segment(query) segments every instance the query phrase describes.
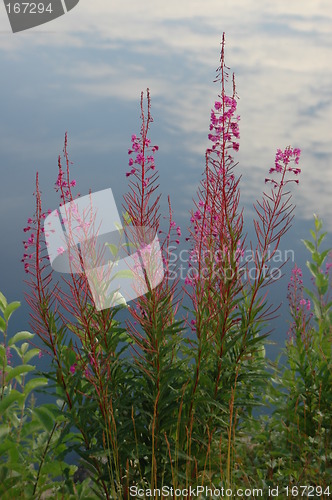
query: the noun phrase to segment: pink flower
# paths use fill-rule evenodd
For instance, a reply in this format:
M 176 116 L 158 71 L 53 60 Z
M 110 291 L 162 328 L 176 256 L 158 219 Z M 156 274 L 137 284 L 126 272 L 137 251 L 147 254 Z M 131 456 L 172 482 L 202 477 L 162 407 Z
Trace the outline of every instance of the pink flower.
M 6 352 L 7 360 L 7 364 L 9 365 L 11 364 L 10 359 L 13 357 L 10 350 L 10 347 L 7 347 Z
M 59 247 L 57 250 L 57 253 L 60 255 L 62 255 L 65 251 L 63 247 Z
M 144 164 L 144 157 L 142 153 L 138 153 L 136 157 L 135 163 L 142 165 L 143 162 Z
M 70 368 L 70 371 L 73 375 L 76 371 L 77 363 L 74 363 Z

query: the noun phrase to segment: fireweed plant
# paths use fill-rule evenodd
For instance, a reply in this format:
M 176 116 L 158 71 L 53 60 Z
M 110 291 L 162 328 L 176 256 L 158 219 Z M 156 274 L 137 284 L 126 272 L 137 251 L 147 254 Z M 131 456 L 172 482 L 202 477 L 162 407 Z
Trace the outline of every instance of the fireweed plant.
M 273 375 L 266 388 L 266 403 L 271 405 L 272 416 L 259 419 L 248 419 L 246 425 L 250 437 L 242 453 L 238 450 L 242 460 L 242 466 L 248 481 L 257 473 L 261 484 L 270 485 L 276 484 L 289 488 L 293 496 L 298 497 L 302 494 L 300 485 L 313 485 L 311 491 L 306 491 L 316 498 L 329 498 L 331 494 L 332 460 L 331 445 L 332 437 L 331 430 L 332 372 L 331 353 L 332 331 L 331 289 L 332 279 L 332 249 L 321 250 L 322 242 L 328 233 L 322 231 L 322 221 L 315 215 L 314 230 L 310 230 L 312 240 L 302 240 L 311 256 L 306 264 L 312 275 L 312 285 L 310 289 L 304 287 L 302 270 L 296 264 L 293 269 L 288 287 L 288 297 L 291 319 L 284 353 L 284 362 L 277 361 Z
M 315 309 L 313 320 L 318 320 L 320 340 L 327 338 L 321 351 L 319 340 L 312 348 L 320 358 L 314 362 L 324 371 L 321 385 L 311 385 L 311 392 L 300 398 L 302 370 L 293 358 L 297 353 L 295 345 L 308 346 L 301 357 L 311 382 L 315 379 L 308 353 L 312 331 L 304 310 L 290 305 L 295 323 L 288 348 L 291 376 L 286 371 L 279 388 L 271 384 L 270 397 L 285 416 L 279 429 L 271 424 L 284 440 L 273 437 L 263 421 L 253 419 L 252 408 L 264 403 L 263 397 L 270 378 L 264 355 L 268 324 L 278 311 L 267 302 L 267 289 L 277 279 L 272 270 L 272 260 L 293 218 L 290 187 L 298 183 L 300 150 L 292 147 L 277 151 L 274 165 L 265 179 L 267 190 L 254 206 L 256 214 L 254 225 L 257 241 L 247 245 L 243 227 L 243 211 L 240 207 L 240 178 L 234 156 L 239 148 L 239 120 L 234 75 L 227 93 L 228 69 L 225 63 L 223 37 L 217 79 L 221 90 L 211 112 L 209 139 L 211 144 L 206 151 L 204 176 L 194 201 L 187 241 L 191 248 L 187 274 L 183 288 L 173 275 L 171 267 L 171 245 L 180 245 L 181 229 L 174 220 L 170 200 L 166 228 L 161 223 L 158 175 L 155 160 L 158 146 L 152 144 L 148 134 L 152 121 L 150 94 L 147 90 L 147 107 L 141 95 L 141 129 L 139 135 L 132 135 L 129 151 L 128 190 L 123 199 L 123 230 L 130 241 L 130 227 L 137 226 L 159 236 L 165 276 L 155 289 L 144 275 L 148 292 L 127 305 L 123 299 L 115 308 L 96 310 L 86 274 L 79 271 L 85 241 L 93 242 L 99 234 L 92 221 L 82 223 L 82 246 L 72 246 L 72 274 L 57 275 L 51 271 L 45 240 L 46 227 L 38 174 L 36 178 L 36 213 L 28 221 L 23 260 L 29 288 L 27 301 L 31 309 L 31 328 L 43 343 L 42 353 L 51 358 L 51 369 L 45 375 L 58 403 L 47 410 L 54 415 L 54 424 L 46 429 L 49 433 L 34 464 L 37 472 L 24 478 L 33 498 L 41 498 L 48 471 L 49 458 L 58 449 L 60 483 L 54 483 L 53 496 L 75 493 L 79 499 L 78 486 L 74 486 L 73 469 L 66 468 L 63 462 L 68 452 L 75 451 L 81 459 L 92 497 L 117 499 L 135 497 L 139 486 L 145 491 L 145 497 L 164 497 L 150 490 L 170 486 L 189 490 L 182 498 L 193 498 L 188 487 L 203 486 L 214 488 L 242 486 L 272 485 L 277 476 L 269 461 L 286 447 L 289 462 L 301 449 L 310 470 L 309 439 L 317 439 L 326 459 L 317 458 L 321 467 L 329 462 L 328 449 L 331 439 L 327 418 L 330 396 L 325 384 L 330 381 L 331 304 L 325 301 L 326 279 L 322 277 L 321 265 L 326 255 L 317 251 L 322 239 L 317 236 L 317 248 L 311 247 L 319 295 L 310 297 Z M 75 200 L 76 181 L 71 179 L 66 134 L 63 155 L 58 161 L 58 175 L 55 185 L 62 206 Z M 285 466 L 285 484 L 299 484 L 303 476 L 294 474 Z M 4 374 L 9 364 L 6 337 L 1 351 Z M 255 273 L 249 272 L 249 265 L 242 258 L 247 247 L 251 251 Z M 298 428 L 306 438 L 302 449 L 293 443 Z M 181 314 L 180 309 L 184 293 L 192 305 Z M 2 398 L 11 391 L 2 374 Z M 257 459 L 251 457 L 256 441 L 259 451 Z M 120 319 L 123 310 L 127 310 L 128 319 L 123 323 Z M 315 412 L 323 409 L 327 416 L 319 419 Z M 272 452 L 269 444 L 273 438 L 278 447 Z M 293 382 L 293 393 L 286 385 Z M 298 404 L 292 406 L 299 395 Z

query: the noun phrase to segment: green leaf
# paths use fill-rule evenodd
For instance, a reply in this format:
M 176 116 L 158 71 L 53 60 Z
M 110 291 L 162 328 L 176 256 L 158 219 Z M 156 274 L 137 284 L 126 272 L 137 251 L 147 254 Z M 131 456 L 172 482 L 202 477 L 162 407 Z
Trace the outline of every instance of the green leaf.
M 69 350 L 68 351 L 68 360 L 70 364 L 71 365 L 72 365 L 77 362 L 77 360 L 75 352 L 71 349 Z
M 40 349 L 34 348 L 32 349 L 31 349 L 25 354 L 24 359 L 25 363 L 28 363 L 34 356 L 39 355 L 40 351 Z
M 322 228 L 322 220 L 320 219 L 315 215 L 314 214 L 315 220 L 315 227 L 317 234 Z
M 306 265 L 312 274 L 315 278 L 319 275 L 319 271 L 317 265 L 314 264 L 308 261 L 307 261 Z
M 123 214 L 123 219 L 127 226 L 128 225 L 131 223 L 131 218 L 127 211 Z
M 310 232 L 312 236 L 314 241 L 316 241 L 317 237 L 316 239 L 316 233 L 311 229 L 310 228 Z
M 119 248 L 115 245 L 110 243 L 108 244 L 107 245 L 107 246 L 110 250 L 113 256 L 117 256 L 118 252 L 119 254 Z
M 323 265 L 322 264 L 329 253 L 330 253 L 331 249 L 327 249 L 321 253 L 320 256 L 320 260 L 321 258 L 319 265 Z
M 21 346 L 20 350 L 22 354 L 22 355 L 26 354 L 27 351 L 29 347 L 29 344 L 25 342 L 21 345 Z
M 7 325 L 4 319 L 0 316 L 0 331 L 5 332 L 7 328 Z
M 34 378 L 28 381 L 25 385 L 24 389 L 24 393 L 25 397 L 27 397 L 31 391 L 36 389 L 36 388 L 44 386 L 48 384 L 48 380 L 44 377 L 37 377 L 39 378 Z
M 2 414 L 11 406 L 16 402 L 17 402 L 21 403 L 24 397 L 24 396 L 17 391 L 16 390 L 12 390 L 9 394 L 6 394 L 0 403 L 0 415 L 4 415 Z
M 8 425 L 1 425 L 0 428 L 0 437 L 1 441 L 6 435 L 8 435 L 11 429 L 12 428 Z
M 320 254 L 318 252 L 314 251 L 313 253 L 312 251 L 312 258 L 314 262 L 318 265 L 319 268 L 320 264 Z
M 56 423 L 56 419 L 55 418 L 51 411 L 46 408 L 42 406 L 33 409 L 33 413 L 38 419 L 42 424 L 46 431 L 50 432 L 53 428 L 55 423 Z
M 319 274 L 316 278 L 316 285 L 320 294 L 321 295 L 325 295 L 328 290 L 329 286 L 329 282 L 328 277 L 323 274 Z
M 5 320 L 8 321 L 14 311 L 20 307 L 21 303 L 17 301 L 15 301 L 7 305 L 6 309 L 5 307 L 4 316 Z
M 4 346 L 0 344 L 0 358 L 2 362 L 5 357 L 6 359 L 6 350 Z
M 303 240 L 303 239 L 301 240 L 307 249 L 312 253 L 315 251 L 315 247 L 313 243 L 308 240 Z
M 123 233 L 123 230 L 122 225 L 115 222 L 115 224 L 114 222 L 116 228 L 118 231 L 121 237 Z
M 5 378 L 5 383 L 7 383 L 14 378 L 23 374 L 33 371 L 35 368 L 34 366 L 28 365 L 21 365 L 10 369 Z
M 22 340 L 26 340 L 30 339 L 34 337 L 34 334 L 31 333 L 27 331 L 21 331 L 17 333 L 10 339 L 9 338 L 8 346 L 10 346 Z
M 134 274 L 133 271 L 129 270 L 124 270 L 118 271 L 118 272 L 114 274 L 114 279 L 115 277 L 120 278 L 133 278 Z
M 3 313 L 4 311 L 7 306 L 7 301 L 4 295 L 0 292 L 0 309 Z
M 323 232 L 325 233 L 322 233 L 319 237 L 317 244 L 318 248 L 319 247 L 321 243 L 325 238 L 328 233 L 327 232 Z

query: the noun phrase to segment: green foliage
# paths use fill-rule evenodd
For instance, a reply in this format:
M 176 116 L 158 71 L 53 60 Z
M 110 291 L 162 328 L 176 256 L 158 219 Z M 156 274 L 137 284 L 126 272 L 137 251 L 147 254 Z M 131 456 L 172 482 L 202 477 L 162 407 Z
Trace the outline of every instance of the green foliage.
M 58 498 L 87 498 L 87 480 L 83 485 L 76 486 L 72 479 L 77 467 L 66 464 L 61 457 L 65 455 L 62 442 L 60 438 L 62 426 L 66 424 L 63 414 L 56 405 L 48 404 L 36 406 L 36 399 L 33 391 L 45 386 L 48 382 L 45 377 L 35 377 L 25 380 L 28 374 L 34 374 L 35 367 L 29 364 L 30 360 L 40 353 L 39 349 L 30 347 L 26 340 L 30 341 L 35 336 L 27 331 L 20 331 L 8 340 L 8 322 L 14 311 L 20 306 L 20 302 L 13 302 L 8 305 L 5 296 L 0 292 L 0 323 L 3 336 L 3 341 L 0 346 L 0 495 L 2 499 L 24 498 L 28 499 L 49 497 Z M 15 367 L 11 366 L 13 354 L 18 363 Z
M 267 485 L 299 486 L 307 484 L 322 486 L 324 491 L 329 485 L 332 474 L 332 433 L 331 429 L 332 415 L 332 363 L 331 358 L 332 324 L 330 292 L 331 288 L 328 257 L 332 255 L 330 249 L 321 251 L 320 246 L 327 233 L 322 233 L 322 222 L 315 216 L 315 230 L 311 231 L 312 241 L 304 240 L 304 244 L 311 255 L 311 260 L 306 263 L 314 278 L 314 290 L 303 287 L 301 270 L 295 266 L 289 288 L 289 301 L 292 320 L 284 354 L 286 361 L 284 365 L 275 367 L 267 395 L 267 399 L 272 406 L 273 414 L 270 418 L 265 417 L 258 422 L 250 421 L 247 428 L 251 437 L 250 441 L 251 451 L 245 464 L 246 473 L 255 475 L 252 464 L 259 474 L 260 480 Z M 311 299 L 304 299 L 305 294 Z M 327 494 L 321 498 L 329 498 Z
M 332 381 L 331 358 L 332 323 L 330 292 L 329 250 L 320 250 L 324 237 L 321 221 L 315 218 L 315 229 L 304 243 L 311 255 L 307 265 L 314 278 L 315 290 L 304 288 L 300 268 L 294 267 L 288 295 L 292 320 L 284 353 L 287 364 L 276 363 L 273 373 L 267 373 L 264 345 L 266 334 L 262 334 L 263 322 L 258 320 L 266 301 L 258 297 L 253 300 L 251 288 L 243 289 L 235 300 L 240 321 L 224 324 L 222 315 L 201 330 L 202 335 L 190 340 L 185 334 L 185 322 L 176 320 L 168 289 L 149 292 L 139 303 L 146 313 L 138 318 L 142 329 L 123 328 L 116 317 L 125 304 L 115 307 L 110 315 L 103 311 L 97 312 L 90 305 L 86 310 L 92 325 L 88 338 L 81 335 L 84 322 L 67 325 L 81 340 L 81 349 L 75 349 L 72 341 L 65 343 L 66 329 L 62 327 L 56 340 L 60 363 L 43 376 L 37 375 L 31 360 L 39 354 L 39 349 L 29 346 L 34 334 L 23 330 L 8 338 L 8 321 L 20 303 L 9 303 L 0 292 L 0 325 L 4 340 L 0 345 L 1 386 L 0 409 L 0 496 L 5 499 L 20 498 L 126 498 L 131 485 L 149 488 L 171 485 L 178 487 L 201 484 L 240 487 L 299 486 L 305 484 L 328 486 L 332 471 L 331 435 L 332 407 Z M 57 398 L 56 404 L 36 405 L 35 390 L 53 387 Z M 73 451 L 81 457 L 83 480 L 74 482 L 74 475 L 78 468 L 66 462 L 67 454 Z M 252 408 L 271 404 L 272 414 L 254 418 Z M 225 328 L 227 335 L 209 337 L 214 324 L 216 330 Z M 134 346 L 134 359 L 128 352 Z M 51 330 L 57 332 L 55 319 Z M 13 354 L 18 362 L 13 366 Z M 253 304 L 249 315 L 248 304 Z

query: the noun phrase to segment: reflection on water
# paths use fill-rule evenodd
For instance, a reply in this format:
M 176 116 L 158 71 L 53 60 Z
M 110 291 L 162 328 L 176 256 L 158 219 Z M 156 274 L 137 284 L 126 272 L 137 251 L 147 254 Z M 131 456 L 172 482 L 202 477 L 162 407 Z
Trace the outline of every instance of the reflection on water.
M 262 2 L 251 0 L 220 1 L 216 0 L 178 2 L 174 0 L 152 3 L 148 1 L 117 3 L 101 0 L 97 2 L 82 2 L 69 14 L 35 30 L 14 35 L 10 32 L 7 18 L 0 13 L 0 48 L 2 107 L 0 119 L 1 172 L 0 223 L 4 241 L 0 249 L 1 289 L 12 299 L 22 297 L 21 230 L 33 209 L 34 174 L 39 169 L 46 208 L 55 209 L 59 203 L 51 188 L 57 175 L 56 162 L 65 131 L 69 131 L 69 151 L 74 164 L 73 173 L 82 194 L 112 187 L 118 206 L 126 189 L 127 150 L 131 133 L 139 131 L 139 98 L 141 90 L 150 87 L 152 96 L 152 111 L 155 121 L 152 130 L 152 140 L 161 146 L 156 160 L 160 170 L 160 183 L 165 201 L 162 207 L 166 209 L 166 195 L 170 193 L 177 222 L 184 227 L 188 224 L 187 214 L 203 168 L 211 106 L 218 92 L 218 87 L 212 83 L 218 63 L 221 31 L 226 31 L 226 62 L 235 72 L 239 101 L 241 145 L 238 157 L 242 175 L 242 203 L 248 206 L 247 219 L 250 223 L 251 204 L 263 189 L 266 173 L 273 164 L 276 149 L 290 145 L 302 148 L 300 185 L 292 187 L 295 196 L 297 221 L 284 243 L 286 249 L 294 249 L 300 261 L 306 259 L 297 239 L 306 237 L 313 212 L 319 213 L 331 231 L 332 142 L 331 137 L 332 109 L 331 28 L 332 12 L 329 0 Z M 283 299 L 275 291 L 275 300 Z

